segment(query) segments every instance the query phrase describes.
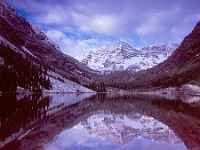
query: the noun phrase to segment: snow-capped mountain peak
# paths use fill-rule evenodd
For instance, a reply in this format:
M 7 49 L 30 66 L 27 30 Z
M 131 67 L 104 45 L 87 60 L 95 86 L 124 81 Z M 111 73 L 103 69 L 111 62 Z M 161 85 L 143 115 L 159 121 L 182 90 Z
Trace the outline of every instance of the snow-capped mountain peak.
M 75 58 L 89 67 L 95 70 L 101 71 L 103 73 L 107 72 L 109 73 L 113 71 L 120 70 L 124 70 L 126 69 L 135 72 L 144 69 L 150 68 L 160 63 L 169 57 L 172 53 L 178 46 L 178 44 L 168 43 L 170 44 L 158 45 L 150 46 L 142 48 L 141 50 L 134 48 L 130 45 L 125 42 L 121 41 L 118 41 L 118 42 L 107 45 L 102 46 L 95 50 L 87 52 L 84 54 L 80 56 L 79 56 Z

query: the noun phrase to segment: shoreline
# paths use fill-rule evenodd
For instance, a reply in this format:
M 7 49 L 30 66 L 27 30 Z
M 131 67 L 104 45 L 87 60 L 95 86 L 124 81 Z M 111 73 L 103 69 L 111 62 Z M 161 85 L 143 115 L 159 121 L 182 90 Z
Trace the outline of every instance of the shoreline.
M 17 92 L 5 92 L 7 93 L 0 92 L 0 96 L 4 94 L 9 95 L 26 95 L 39 94 L 43 95 L 44 94 L 70 94 L 74 93 L 75 94 L 92 93 L 100 94 L 101 93 L 109 94 L 113 93 L 121 95 L 128 94 L 136 94 L 153 95 L 184 95 L 195 96 L 199 96 L 200 98 L 200 87 L 189 84 L 178 87 L 160 88 L 156 88 L 149 89 L 151 88 L 144 89 L 128 90 L 124 90 L 116 88 L 111 87 L 107 87 L 107 92 L 98 92 L 94 91 L 90 92 L 86 91 L 88 92 L 81 91 L 79 92 L 75 91 L 77 92 L 65 91 L 67 92 L 59 91 L 50 91 L 46 90 L 41 92 L 37 92 L 27 91 L 21 88 L 19 88 L 15 91 Z

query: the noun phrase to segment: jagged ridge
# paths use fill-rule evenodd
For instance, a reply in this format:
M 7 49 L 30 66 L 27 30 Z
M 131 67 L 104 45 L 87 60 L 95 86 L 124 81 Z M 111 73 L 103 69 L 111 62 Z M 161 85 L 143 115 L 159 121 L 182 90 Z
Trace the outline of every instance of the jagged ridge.
M 106 72 L 109 73 L 113 71 L 117 71 L 128 70 L 134 72 L 150 68 L 160 63 L 169 57 L 172 53 L 178 46 L 178 44 L 167 44 L 154 46 L 150 46 L 142 48 L 141 50 L 134 48 L 128 44 L 122 41 L 119 41 L 119 42 L 112 44 L 99 47 L 98 49 L 94 51 L 90 51 L 80 56 L 76 57 L 78 60 L 94 70 L 98 70 L 104 73 Z

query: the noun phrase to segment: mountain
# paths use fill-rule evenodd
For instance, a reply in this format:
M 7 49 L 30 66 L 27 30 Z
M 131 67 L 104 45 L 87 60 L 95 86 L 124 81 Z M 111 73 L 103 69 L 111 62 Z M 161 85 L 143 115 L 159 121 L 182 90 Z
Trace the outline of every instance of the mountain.
M 4 89 L 0 89 L 0 91 L 16 91 L 16 86 L 27 90 L 27 86 L 29 87 L 29 90 L 39 90 L 43 89 L 55 91 L 60 91 L 64 92 L 69 91 L 92 91 L 85 88 L 84 87 L 80 89 L 80 84 L 84 84 L 87 85 L 87 83 L 93 81 L 91 74 L 94 73 L 91 69 L 80 63 L 75 59 L 61 52 L 59 46 L 53 42 L 41 31 L 34 25 L 32 25 L 25 20 L 16 13 L 17 12 L 2 0 L 0 0 L 0 42 L 1 46 L 0 61 L 0 68 L 1 72 L 0 76 L 2 80 L 1 83 L 2 83 L 1 87 L 5 87 L 5 85 L 10 85 Z M 5 75 L 8 74 L 13 77 L 13 81 L 9 81 L 9 78 Z M 8 89 L 12 84 L 13 88 Z M 20 65 L 25 67 L 24 70 L 22 66 L 20 69 Z M 48 86 L 43 85 L 48 83 Z M 25 82 L 29 84 L 25 85 Z M 24 81 L 20 80 L 24 79 Z
M 93 92 L 91 91 L 105 92 L 107 87 L 116 87 L 122 89 L 157 88 L 178 87 L 189 83 L 195 85 L 200 86 L 200 72 L 199 68 L 200 64 L 200 22 L 198 22 L 192 32 L 184 39 L 179 47 L 175 44 L 169 44 L 158 46 L 147 47 L 140 50 L 133 48 L 125 42 L 120 41 L 114 44 L 102 46 L 98 50 L 89 52 L 82 57 L 79 57 L 83 63 L 63 53 L 60 49 L 58 45 L 53 42 L 41 31 L 36 27 L 28 22 L 17 14 L 16 11 L 2 0 L 0 0 L 0 92 L 28 91 L 45 92 Z M 103 72 L 102 74 L 94 70 L 99 70 Z M 147 69 L 147 68 L 154 66 L 153 68 Z M 145 68 L 146 70 L 138 71 Z M 172 53 L 175 48 L 176 50 Z M 169 55 L 170 57 L 166 59 Z
M 109 44 L 100 47 L 96 50 L 90 51 L 80 56 L 76 57 L 77 61 L 78 60 L 89 67 L 95 70 L 101 71 L 103 73 L 109 73 L 113 71 L 117 71 L 128 70 L 134 72 L 150 68 L 160 63 L 169 57 L 172 53 L 178 46 L 178 44 L 167 44 L 154 46 L 150 46 L 142 48 L 141 50 L 134 48 L 128 44 L 122 41 L 118 41 L 118 42 L 108 45 Z
M 96 76 L 96 81 L 101 82 L 106 86 L 108 91 L 120 91 L 120 89 L 131 91 L 140 90 L 144 91 L 149 90 L 156 90 L 171 87 L 179 87 L 180 92 L 191 91 L 192 93 L 196 93 L 196 91 L 200 92 L 200 68 L 199 70 L 200 62 L 200 22 L 198 22 L 190 34 L 185 37 L 178 48 L 165 60 L 159 64 L 151 68 L 144 70 L 139 71 L 134 73 L 127 70 L 111 72 L 111 74 L 105 74 L 101 76 Z M 145 50 L 150 48 L 142 48 Z M 155 50 L 153 45 L 152 49 L 153 48 Z M 177 92 L 177 90 L 174 91 Z
M 195 85 L 200 87 L 200 68 L 199 70 L 200 64 L 200 22 L 198 22 L 190 34 L 186 36 L 183 40 L 180 45 L 168 59 L 156 66 L 150 69 L 140 72 L 137 73 L 133 75 L 131 81 L 129 80 L 130 84 L 134 84 L 136 88 L 137 87 L 160 87 L 164 88 L 169 87 L 179 87 L 185 84 L 190 84 Z

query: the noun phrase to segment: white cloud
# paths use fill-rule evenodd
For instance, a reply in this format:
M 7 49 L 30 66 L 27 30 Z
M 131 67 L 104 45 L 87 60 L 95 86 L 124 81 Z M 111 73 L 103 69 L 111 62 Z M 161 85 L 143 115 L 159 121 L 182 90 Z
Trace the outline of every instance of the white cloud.
M 14 7 L 21 11 L 21 13 L 25 18 L 38 26 L 55 42 L 60 45 L 61 49 L 66 53 L 73 56 L 84 52 L 106 42 L 106 40 L 111 41 L 113 38 L 118 39 L 128 39 L 132 44 L 132 46 L 140 46 L 148 44 L 158 44 L 172 42 L 180 43 L 185 36 L 190 33 L 197 21 L 200 21 L 200 15 L 199 11 L 200 1 L 196 0 L 191 1 L 187 0 L 179 0 L 167 1 L 153 0 L 149 1 L 143 0 L 139 1 L 135 0 L 129 0 L 125 1 L 119 0 L 102 0 L 99 2 L 92 0 L 83 1 L 79 0 L 45 0 L 41 1 L 35 0 L 4 0 Z
M 58 30 L 54 29 L 52 30 L 48 30 L 46 33 L 46 35 L 52 39 L 53 40 L 57 40 L 60 39 L 58 40 L 65 38 L 65 34 Z
M 59 45 L 61 49 L 64 53 L 74 57 L 84 53 L 88 51 L 96 48 L 104 44 L 109 43 L 108 39 L 104 39 L 96 37 L 87 39 L 82 38 L 76 39 L 69 38 L 66 34 L 65 36 L 65 32 L 59 30 L 53 29 L 54 30 L 50 30 L 46 31 L 46 35 L 52 40 Z M 81 50 L 81 54 L 80 52 Z
M 109 16 L 98 16 L 100 17 L 96 17 L 91 23 L 91 26 L 93 30 L 98 32 L 101 33 L 108 34 L 113 31 L 113 30 L 118 22 L 118 20 L 113 17 Z
M 161 28 L 159 20 L 160 19 L 159 15 L 151 15 L 153 16 L 149 16 L 146 21 L 137 28 L 136 31 L 139 35 L 143 36 L 147 36 L 152 34 L 156 32 L 159 32 L 160 28 Z

